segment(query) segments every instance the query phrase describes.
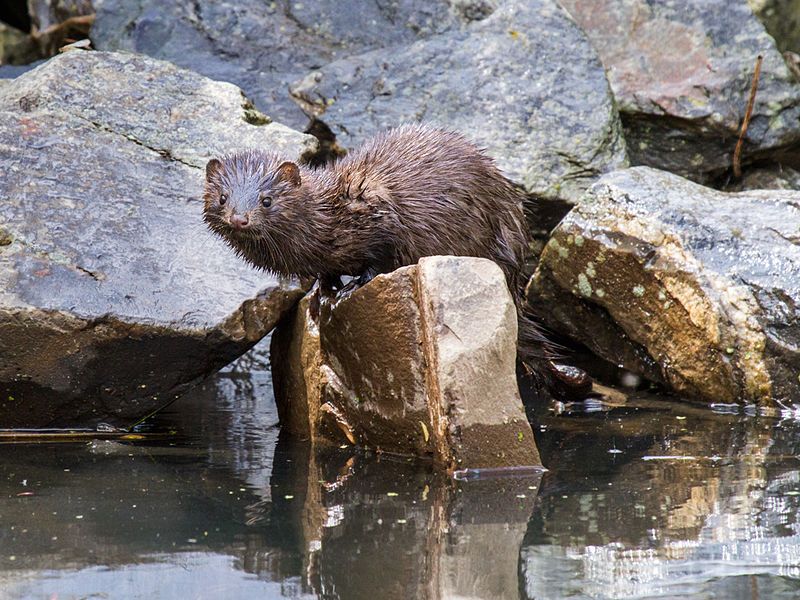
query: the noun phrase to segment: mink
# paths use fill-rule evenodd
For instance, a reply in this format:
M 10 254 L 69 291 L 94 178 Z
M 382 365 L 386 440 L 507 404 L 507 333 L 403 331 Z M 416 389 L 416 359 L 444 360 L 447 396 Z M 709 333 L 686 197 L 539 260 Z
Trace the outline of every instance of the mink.
M 523 366 L 558 397 L 578 397 L 590 391 L 591 380 L 583 371 L 557 366 L 552 361 L 555 351 L 536 322 L 525 313 L 523 266 L 529 244 L 524 209 L 525 194 L 508 180 L 485 153 L 459 133 L 420 124 L 408 124 L 379 134 L 340 160 L 316 169 L 292 162 L 270 152 L 252 150 L 213 159 L 207 163 L 204 199 L 204 221 L 243 259 L 257 267 L 285 276 L 314 277 L 333 286 L 345 275 L 356 276 L 361 284 L 375 275 L 413 264 L 423 256 L 444 255 L 483 257 L 493 260 L 502 269 L 518 310 L 518 355 Z

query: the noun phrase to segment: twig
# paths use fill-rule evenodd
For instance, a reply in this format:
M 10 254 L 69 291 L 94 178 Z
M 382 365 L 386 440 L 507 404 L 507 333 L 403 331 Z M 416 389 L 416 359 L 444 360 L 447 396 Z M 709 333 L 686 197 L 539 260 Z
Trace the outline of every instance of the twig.
M 734 177 L 738 179 L 742 176 L 741 165 L 741 153 L 745 137 L 751 117 L 755 101 L 763 56 L 758 54 L 756 62 L 747 105 L 738 140 L 735 149 L 733 157 L 733 171 Z

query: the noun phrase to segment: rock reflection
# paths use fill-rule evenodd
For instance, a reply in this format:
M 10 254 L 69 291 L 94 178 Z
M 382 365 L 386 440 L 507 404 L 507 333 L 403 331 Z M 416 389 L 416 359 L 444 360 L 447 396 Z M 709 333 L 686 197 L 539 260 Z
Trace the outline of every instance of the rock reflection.
M 728 411 L 723 414 L 662 399 L 633 398 L 533 410 L 538 447 L 550 471 L 540 478 L 455 481 L 419 462 L 337 448 L 316 448 L 280 435 L 264 361 L 228 369 L 141 430 L 146 440 L 0 445 L 0 598 L 32 597 L 219 598 L 271 597 L 344 599 L 445 598 L 796 598 L 800 590 L 800 422 Z
M 302 598 L 519 598 L 520 551 L 540 483 L 540 476 L 456 482 L 422 463 L 331 448 L 316 449 L 278 434 L 268 375 L 255 363 L 248 365 L 249 372 L 233 367 L 200 387 L 142 430 L 144 441 L 97 441 L 72 443 L 0 444 L 0 597 L 21 597 L 232 598 L 260 596 Z
M 307 591 L 324 598 L 416 598 L 433 599 L 457 597 L 519 598 L 519 550 L 534 504 L 541 476 L 457 482 L 418 463 L 392 457 L 372 457 L 327 450 L 314 450 L 284 438 L 278 444 L 271 488 L 272 504 L 268 521 L 292 523 L 304 554 L 302 571 Z M 270 568 L 251 558 L 247 563 L 258 574 Z
M 522 552 L 524 587 L 528 598 L 592 597 L 604 598 L 678 597 L 685 595 L 704 597 L 797 597 L 800 589 L 800 528 L 798 424 L 733 415 L 721 415 L 679 404 L 639 400 L 598 415 L 539 416 L 547 433 L 538 440 L 545 464 L 557 463 L 566 450 L 573 453 L 567 466 L 545 479 Z

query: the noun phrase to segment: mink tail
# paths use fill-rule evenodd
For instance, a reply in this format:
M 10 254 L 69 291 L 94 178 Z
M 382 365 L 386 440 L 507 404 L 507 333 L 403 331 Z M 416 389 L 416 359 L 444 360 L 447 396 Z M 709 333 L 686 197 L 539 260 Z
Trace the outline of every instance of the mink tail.
M 547 390 L 555 399 L 567 401 L 585 399 L 592 389 L 592 378 L 580 368 L 556 364 L 556 360 L 560 358 L 561 347 L 549 340 L 545 334 L 542 327 L 535 319 L 524 312 L 522 302 L 517 302 L 518 322 L 518 348 L 517 355 L 526 375 L 530 376 L 537 388 Z

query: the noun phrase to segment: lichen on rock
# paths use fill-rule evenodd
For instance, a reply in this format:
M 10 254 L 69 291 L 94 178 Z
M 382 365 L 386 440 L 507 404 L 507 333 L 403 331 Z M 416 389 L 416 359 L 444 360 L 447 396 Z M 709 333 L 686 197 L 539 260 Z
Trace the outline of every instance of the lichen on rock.
M 547 323 L 581 340 L 601 356 L 689 396 L 713 402 L 755 402 L 768 404 L 793 401 L 800 390 L 798 341 L 800 337 L 800 249 L 797 225 L 800 221 L 800 197 L 796 191 L 754 191 L 730 194 L 708 189 L 671 174 L 649 168 L 638 167 L 606 175 L 556 229 L 529 287 L 529 294 Z M 573 241 L 580 236 L 584 241 L 579 248 Z

